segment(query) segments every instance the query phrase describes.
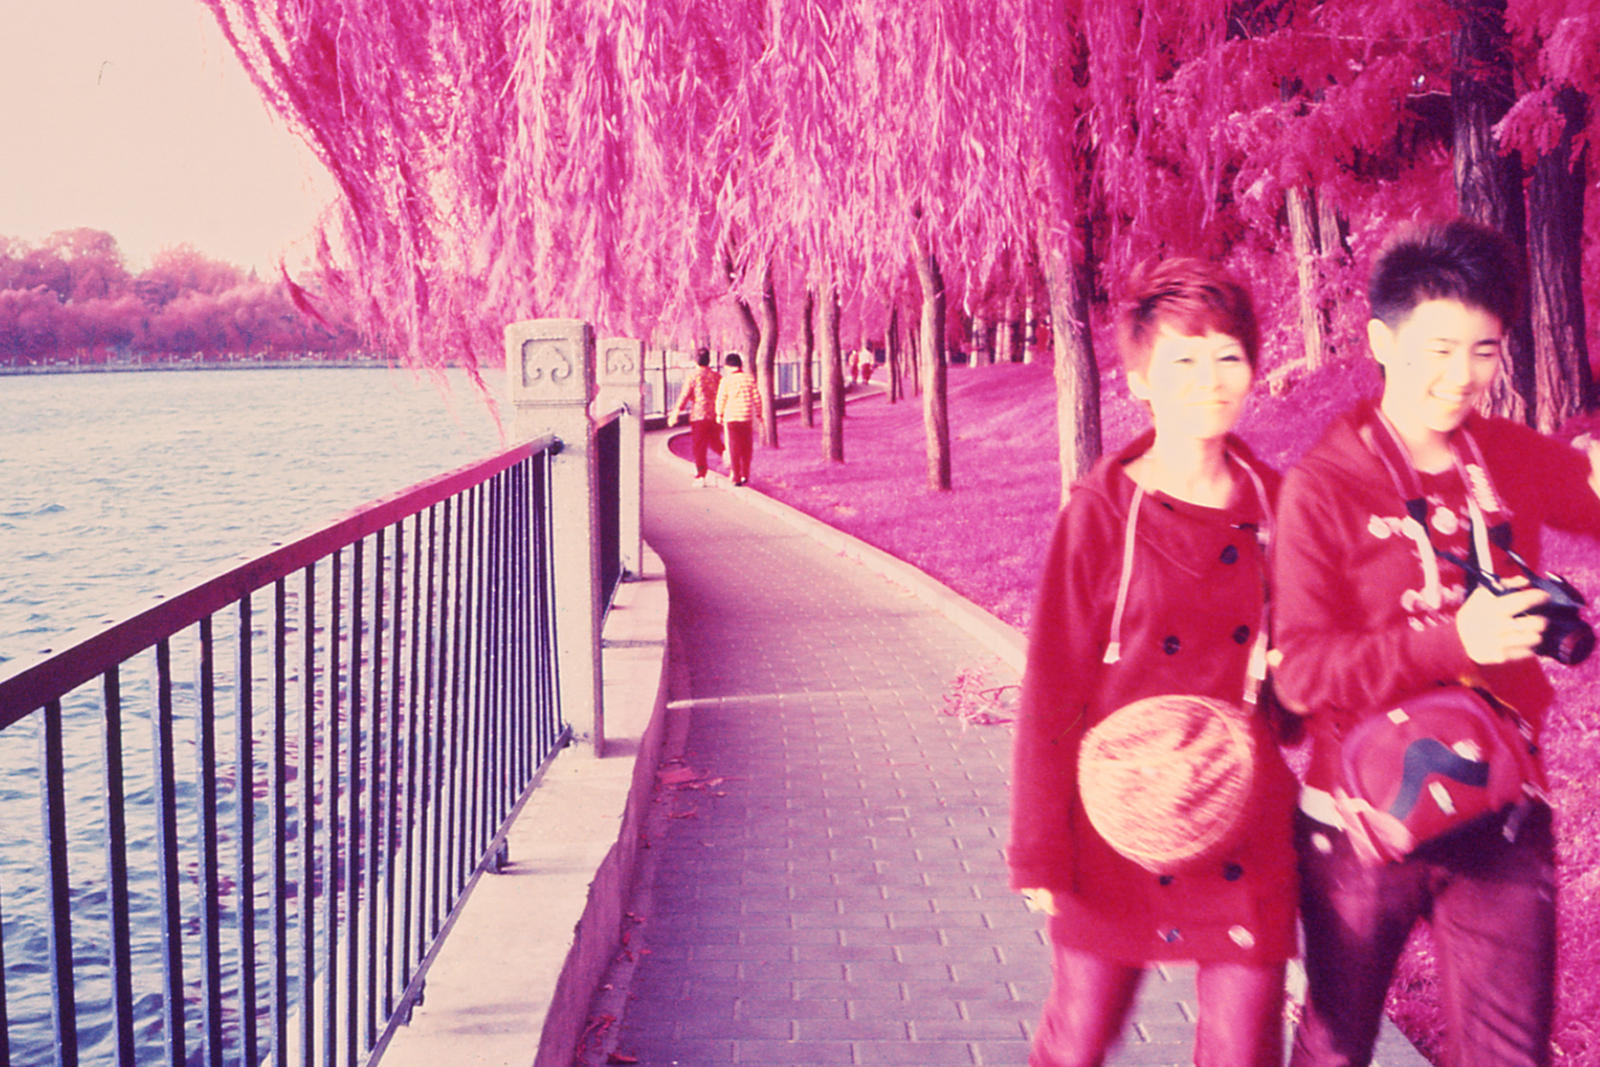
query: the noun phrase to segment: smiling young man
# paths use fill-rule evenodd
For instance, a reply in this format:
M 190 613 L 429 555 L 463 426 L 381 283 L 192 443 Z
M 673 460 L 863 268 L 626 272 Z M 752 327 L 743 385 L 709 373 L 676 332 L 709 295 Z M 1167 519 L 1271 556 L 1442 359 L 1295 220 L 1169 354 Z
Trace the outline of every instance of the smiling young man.
M 1518 312 L 1522 280 L 1515 250 L 1497 233 L 1460 219 L 1405 231 L 1379 255 L 1370 283 L 1368 341 L 1385 375 L 1382 396 L 1342 416 L 1284 481 L 1273 564 L 1277 694 L 1306 718 L 1313 747 L 1296 824 L 1309 997 L 1290 1063 L 1296 1066 L 1368 1065 L 1394 963 L 1418 919 L 1431 922 L 1438 956 L 1449 1065 L 1547 1065 L 1554 995 L 1555 923 L 1553 840 L 1550 808 L 1538 802 L 1515 818 L 1489 817 L 1447 841 L 1427 844 L 1401 861 L 1379 864 L 1358 854 L 1333 799 L 1341 739 L 1359 721 L 1434 687 L 1462 683 L 1483 687 L 1520 713 L 1537 733 L 1553 695 L 1535 653 L 1547 620 L 1525 613 L 1547 597 L 1527 588 L 1500 596 L 1472 585 L 1452 555 L 1507 577 L 1520 573 L 1487 530 L 1507 525 L 1511 547 L 1537 569 L 1544 525 L 1600 535 L 1600 455 L 1576 450 L 1515 423 L 1474 412 L 1497 374 L 1506 327 Z

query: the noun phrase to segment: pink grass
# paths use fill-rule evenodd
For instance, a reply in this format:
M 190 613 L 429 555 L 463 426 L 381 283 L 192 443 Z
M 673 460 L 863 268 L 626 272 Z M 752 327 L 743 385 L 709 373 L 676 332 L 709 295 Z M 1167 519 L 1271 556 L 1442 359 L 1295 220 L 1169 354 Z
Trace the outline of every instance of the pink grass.
M 850 402 L 845 428 L 845 464 L 824 460 L 819 427 L 807 430 L 794 416 L 781 419 L 779 449 L 756 448 L 751 483 L 755 488 L 904 559 L 1015 626 L 1026 628 L 1042 558 L 1059 503 L 1051 368 L 1046 364 L 951 369 L 949 402 L 954 489 L 946 494 L 925 489 L 921 409 L 917 398 L 891 406 L 881 393 Z M 1544 740 L 1558 817 L 1561 909 L 1556 1063 L 1569 1067 L 1600 1065 L 1600 840 L 1600 715 L 1599 655 L 1579 669 L 1551 669 L 1560 699 Z M 1239 431 L 1264 460 L 1285 467 L 1316 441 L 1331 418 L 1378 383 L 1370 362 L 1359 360 L 1325 369 L 1278 398 L 1259 387 Z M 1390 1014 L 1427 1055 L 1436 1060 L 1441 1046 L 1431 940 L 1419 930 L 1390 991 Z M 1592 542 L 1553 534 L 1546 542 L 1546 562 L 1593 595 L 1600 594 L 1600 556 Z M 1120 447 L 1145 425 L 1144 416 L 1114 373 L 1105 376 L 1103 412 L 1106 451 Z M 686 435 L 672 444 L 686 452 Z

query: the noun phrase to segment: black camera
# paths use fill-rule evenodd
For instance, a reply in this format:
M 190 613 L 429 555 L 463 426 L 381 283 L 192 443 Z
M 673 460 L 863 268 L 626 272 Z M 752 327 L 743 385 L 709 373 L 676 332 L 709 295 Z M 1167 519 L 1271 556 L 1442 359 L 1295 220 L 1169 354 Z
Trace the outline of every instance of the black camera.
M 1490 529 L 1491 538 L 1522 571 L 1528 582 L 1526 587 L 1511 587 L 1498 577 L 1448 552 L 1438 552 L 1439 556 L 1459 566 L 1478 583 L 1498 596 L 1517 591 L 1521 588 L 1533 588 L 1546 592 L 1549 600 L 1521 614 L 1546 617 L 1547 622 L 1541 640 L 1534 650 L 1536 654 L 1569 666 L 1583 663 L 1596 647 L 1595 631 L 1579 614 L 1588 603 L 1580 591 L 1567 579 L 1557 574 L 1538 575 L 1509 545 L 1506 526 Z

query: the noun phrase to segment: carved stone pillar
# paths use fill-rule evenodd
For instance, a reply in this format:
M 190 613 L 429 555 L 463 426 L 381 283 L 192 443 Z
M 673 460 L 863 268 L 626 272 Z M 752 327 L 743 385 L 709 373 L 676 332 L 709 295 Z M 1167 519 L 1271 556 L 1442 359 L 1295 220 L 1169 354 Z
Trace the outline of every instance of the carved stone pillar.
M 602 416 L 619 407 L 625 408 L 620 435 L 620 499 L 619 532 L 621 563 L 625 576 L 638 577 L 642 571 L 642 532 L 641 519 L 643 476 L 644 364 L 643 341 L 623 338 L 608 338 L 601 341 L 599 351 L 600 395 L 596 405 L 596 414 Z
M 548 319 L 509 323 L 504 331 L 508 391 L 513 414 L 512 428 L 517 441 L 551 433 L 563 446 L 550 464 L 551 528 L 555 596 L 554 617 L 562 715 L 577 737 L 589 742 L 597 755 L 604 746 L 600 647 L 600 616 L 596 594 L 600 581 L 595 455 L 589 402 L 594 393 L 595 340 L 591 326 L 580 320 Z

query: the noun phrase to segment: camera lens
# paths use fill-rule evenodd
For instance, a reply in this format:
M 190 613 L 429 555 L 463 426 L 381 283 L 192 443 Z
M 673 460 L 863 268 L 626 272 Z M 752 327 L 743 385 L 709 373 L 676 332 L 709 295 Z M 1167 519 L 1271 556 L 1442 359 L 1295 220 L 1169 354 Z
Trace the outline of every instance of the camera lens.
M 1586 660 L 1593 651 L 1596 643 L 1596 636 L 1594 630 L 1581 620 L 1576 620 L 1569 626 L 1562 628 L 1562 632 L 1554 635 L 1553 648 L 1550 657 L 1562 664 L 1570 666 L 1580 664 Z

